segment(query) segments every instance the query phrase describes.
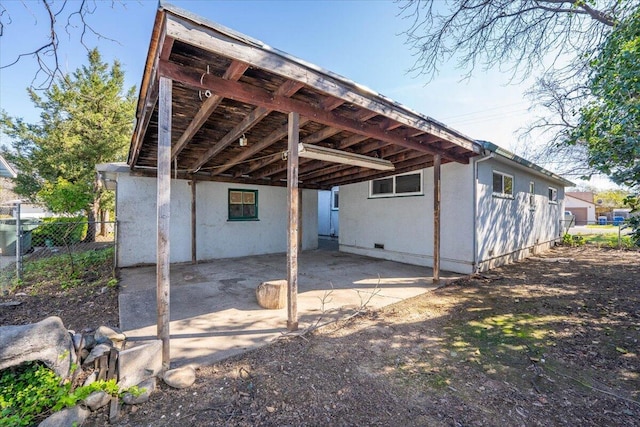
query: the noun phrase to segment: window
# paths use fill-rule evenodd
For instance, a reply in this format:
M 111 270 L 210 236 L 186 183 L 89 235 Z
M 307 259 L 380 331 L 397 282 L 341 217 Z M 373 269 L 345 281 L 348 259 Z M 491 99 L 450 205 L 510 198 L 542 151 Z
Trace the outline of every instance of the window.
M 513 198 L 513 176 L 506 174 L 501 172 L 493 171 L 493 195 L 502 197 L 506 197 Z
M 557 204 L 558 200 L 557 199 L 557 189 L 552 187 L 549 187 L 548 189 L 548 193 L 549 203 L 556 204 Z
M 228 219 L 231 221 L 254 220 L 258 219 L 258 190 L 249 190 L 229 189 L 228 195 L 229 201 L 229 214 Z
M 332 192 L 331 197 L 332 195 L 331 202 L 331 210 L 339 210 L 339 191 L 337 188 L 336 190 L 332 190 Z
M 529 201 L 530 209 L 533 210 L 535 209 L 535 183 L 532 181 L 531 180 L 529 187 Z
M 374 198 L 379 197 L 387 197 L 402 196 L 419 195 L 423 195 L 422 188 L 422 171 L 412 173 L 374 180 L 370 181 L 370 197 Z

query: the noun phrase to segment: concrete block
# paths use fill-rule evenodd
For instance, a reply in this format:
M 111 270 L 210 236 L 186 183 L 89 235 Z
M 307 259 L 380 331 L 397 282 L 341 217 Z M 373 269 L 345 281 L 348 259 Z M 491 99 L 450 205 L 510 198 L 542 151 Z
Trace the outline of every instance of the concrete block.
M 118 359 L 118 367 L 119 379 L 118 384 L 121 390 L 125 389 L 138 384 L 145 380 L 156 376 L 161 372 L 162 366 L 162 342 L 159 340 L 152 340 L 128 349 L 120 351 Z

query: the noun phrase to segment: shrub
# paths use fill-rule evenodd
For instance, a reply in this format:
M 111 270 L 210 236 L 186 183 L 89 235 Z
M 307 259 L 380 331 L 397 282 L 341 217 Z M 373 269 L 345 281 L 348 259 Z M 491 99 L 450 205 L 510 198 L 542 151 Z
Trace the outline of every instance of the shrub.
M 32 246 L 44 246 L 48 244 L 55 246 L 62 246 L 77 243 L 83 240 L 87 233 L 88 227 L 88 223 L 84 217 L 64 217 L 60 218 L 45 218 L 40 226 L 32 232 Z
M 115 379 L 107 381 L 101 380 L 72 390 L 71 382 L 64 382 L 52 371 L 41 363 L 31 362 L 0 372 L 0 427 L 19 426 L 28 426 L 33 425 L 45 418 L 52 412 L 73 406 L 79 401 L 86 398 L 95 391 L 104 391 L 113 396 L 118 396 L 120 392 Z
M 575 246 L 580 246 L 585 245 L 586 241 L 584 237 L 580 235 L 571 235 L 567 233 L 563 236 L 562 242 L 564 245 Z

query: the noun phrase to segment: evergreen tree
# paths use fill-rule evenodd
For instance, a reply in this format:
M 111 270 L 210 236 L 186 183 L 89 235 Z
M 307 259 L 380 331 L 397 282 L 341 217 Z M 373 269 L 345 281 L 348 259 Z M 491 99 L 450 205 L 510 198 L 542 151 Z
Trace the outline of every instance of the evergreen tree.
M 0 117 L 0 130 L 12 139 L 11 148 L 3 147 L 3 155 L 20 170 L 14 192 L 33 201 L 43 202 L 53 212 L 71 214 L 84 211 L 89 221 L 93 221 L 102 201 L 108 200 L 96 186 L 96 164 L 100 163 L 125 160 L 133 125 L 135 106 L 134 87 L 124 91 L 124 73 L 116 60 L 111 66 L 103 62 L 97 48 L 88 53 L 88 64 L 77 69 L 74 73 L 60 77 L 41 95 L 31 88 L 27 89 L 33 104 L 41 111 L 39 123 L 27 123 L 21 118 L 10 117 L 3 111 Z

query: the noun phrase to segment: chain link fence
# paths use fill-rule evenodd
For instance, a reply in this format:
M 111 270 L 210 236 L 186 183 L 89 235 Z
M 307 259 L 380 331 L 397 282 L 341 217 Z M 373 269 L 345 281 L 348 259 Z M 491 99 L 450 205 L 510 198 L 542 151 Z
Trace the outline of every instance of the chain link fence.
M 23 272 L 32 264 L 46 258 L 77 255 L 84 252 L 109 250 L 113 250 L 113 268 L 115 268 L 116 250 L 117 221 L 88 222 L 84 217 L 46 217 L 42 218 L 35 216 L 27 217 L 21 214 L 21 206 L 18 202 L 14 204 L 0 206 L 0 291 L 4 290 L 22 279 Z
M 596 221 L 578 221 L 577 224 L 574 216 L 570 215 L 566 215 L 565 219 L 561 221 L 563 226 L 565 238 L 565 243 L 588 243 L 608 247 L 621 248 L 634 246 L 634 243 L 630 237 L 632 230 L 627 218 L 620 217 L 616 217 L 609 219 L 605 217 L 600 218 Z

